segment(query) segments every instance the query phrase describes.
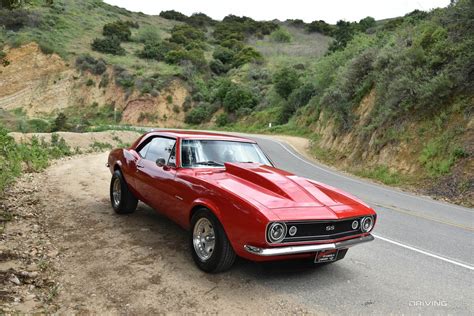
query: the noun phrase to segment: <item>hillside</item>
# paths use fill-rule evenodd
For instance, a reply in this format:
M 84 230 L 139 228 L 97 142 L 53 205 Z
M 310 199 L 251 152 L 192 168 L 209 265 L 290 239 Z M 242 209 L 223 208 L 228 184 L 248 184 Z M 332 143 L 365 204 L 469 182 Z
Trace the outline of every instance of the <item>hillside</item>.
M 410 186 L 426 193 L 470 204 L 474 198 L 474 135 L 473 128 L 474 2 L 470 0 L 455 1 L 449 7 L 428 12 L 415 11 L 402 17 L 378 22 L 368 17 L 356 23 L 340 21 L 334 26 L 318 20 L 307 24 L 300 20 L 274 21 L 257 21 L 244 17 L 229 16 L 218 22 L 201 13 L 188 17 L 174 11 L 163 12 L 158 16 L 150 16 L 111 6 L 98 0 L 75 1 L 69 0 L 42 1 L 36 0 L 17 8 L 0 10 L 0 123 L 10 130 L 27 132 L 68 131 L 84 131 L 105 124 L 125 124 L 170 127 L 200 126 L 210 128 L 304 135 L 312 139 L 312 151 L 319 159 L 351 172 L 393 185 Z

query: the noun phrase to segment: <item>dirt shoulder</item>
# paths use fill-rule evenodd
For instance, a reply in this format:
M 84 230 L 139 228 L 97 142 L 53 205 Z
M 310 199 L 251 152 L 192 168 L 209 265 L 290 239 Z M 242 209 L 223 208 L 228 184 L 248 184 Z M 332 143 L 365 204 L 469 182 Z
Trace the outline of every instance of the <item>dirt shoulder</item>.
M 214 275 L 203 273 L 194 266 L 188 246 L 187 232 L 141 203 L 136 213 L 126 216 L 115 215 L 111 209 L 108 194 L 110 175 L 105 167 L 106 153 L 96 153 L 57 161 L 43 173 L 23 176 L 7 193 L 2 209 L 12 216 L 1 235 L 0 256 L 2 289 L 0 299 L 0 310 L 6 313 L 26 313 L 43 312 L 108 314 L 203 313 L 236 314 L 297 314 L 317 313 L 297 304 L 297 298 L 291 293 L 272 291 L 257 276 L 272 273 L 263 265 L 240 260 L 232 270 L 226 273 Z

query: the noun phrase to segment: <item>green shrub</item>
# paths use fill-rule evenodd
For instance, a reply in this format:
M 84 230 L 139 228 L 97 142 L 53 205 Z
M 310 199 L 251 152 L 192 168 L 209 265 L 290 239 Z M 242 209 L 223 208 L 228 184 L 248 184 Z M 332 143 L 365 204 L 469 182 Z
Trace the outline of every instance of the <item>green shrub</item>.
M 199 106 L 194 108 L 187 113 L 185 117 L 185 123 L 190 124 L 197 125 L 209 120 L 210 113 L 209 113 L 208 109 L 204 106 Z
M 365 18 L 360 20 L 357 26 L 358 30 L 362 32 L 366 32 L 370 29 L 375 27 L 376 25 L 376 20 L 372 17 L 368 16 Z
M 294 68 L 288 67 L 284 67 L 279 70 L 273 75 L 273 79 L 274 87 L 276 91 L 279 95 L 285 99 L 287 99 L 294 89 L 298 87 L 300 83 L 299 82 L 299 77 L 298 73 Z
M 130 26 L 130 22 L 120 21 L 121 20 L 106 24 L 103 27 L 103 35 L 107 37 L 113 37 L 118 39 L 121 41 L 129 41 L 131 36 Z
M 29 143 L 16 144 L 12 137 L 9 136 L 6 129 L 0 127 L 0 197 L 6 187 L 12 183 L 16 177 L 20 176 L 24 172 L 37 172 L 42 170 L 48 166 L 50 159 L 55 159 L 64 156 L 70 156 L 72 152 L 63 139 L 56 134 L 51 135 L 51 143 L 48 143 L 41 139 L 33 137 Z
M 86 83 L 86 86 L 90 87 L 91 86 L 95 86 L 95 84 L 94 80 L 93 80 L 89 78 Z
M 217 126 L 222 127 L 228 125 L 230 122 L 229 115 L 226 113 L 221 113 L 216 117 L 216 121 L 215 121 Z
M 114 70 L 115 76 L 115 83 L 120 86 L 124 88 L 130 88 L 134 87 L 135 83 L 135 76 L 131 74 L 125 69 L 118 66 L 115 66 Z
M 180 21 L 185 22 L 188 18 L 187 16 L 181 13 L 174 10 L 169 10 L 167 11 L 161 11 L 159 15 L 161 17 L 166 19 Z
M 275 42 L 282 43 L 287 43 L 291 42 L 292 38 L 290 33 L 285 29 L 281 27 L 280 28 L 272 32 L 270 35 L 271 40 Z
M 248 108 L 252 109 L 256 106 L 258 101 L 255 95 L 247 88 L 243 86 L 233 84 L 235 85 L 230 86 L 223 100 L 223 105 L 225 109 L 229 112 L 234 112 L 241 108 Z
M 24 9 L 14 9 L 12 10 L 0 9 L 0 26 L 2 26 L 7 30 L 11 30 L 17 32 L 24 27 L 38 27 L 41 23 L 41 17 L 38 13 L 29 11 Z
M 115 55 L 125 55 L 126 53 L 125 49 L 121 47 L 119 39 L 115 37 L 106 37 L 101 39 L 99 38 L 94 39 L 94 40 L 91 46 L 93 50 L 104 53 Z
M 213 54 L 213 58 L 220 61 L 224 64 L 231 64 L 234 60 L 235 53 L 232 49 L 225 47 L 221 46 L 217 46 L 214 51 Z
M 101 78 L 101 81 L 99 83 L 99 88 L 106 88 L 108 85 L 110 81 L 109 75 L 106 73 L 104 73 Z
M 171 31 L 171 37 L 167 40 L 178 44 L 185 45 L 193 41 L 205 41 L 205 34 L 204 32 L 189 25 L 176 25 Z
M 86 55 L 82 55 L 77 57 L 76 60 L 76 67 L 82 71 L 88 71 L 93 74 L 95 75 L 99 75 L 103 74 L 106 70 L 107 68 L 106 63 L 102 58 L 96 59 L 91 56 L 87 54 Z
M 165 60 L 165 58 L 166 54 L 173 50 L 177 50 L 180 49 L 180 46 L 174 43 L 171 43 L 167 41 L 162 41 L 164 42 L 149 42 L 145 44 L 143 50 L 138 53 L 139 57 L 147 59 L 154 59 L 160 61 Z
M 41 119 L 29 119 L 27 123 L 29 127 L 29 132 L 43 133 L 50 132 L 51 127 L 49 122 L 45 120 Z
M 299 19 L 287 19 L 285 22 L 289 24 L 291 26 L 299 28 L 302 28 L 306 26 L 306 24 L 303 20 Z
M 205 14 L 203 13 L 193 13 L 186 21 L 187 23 L 195 27 L 205 28 L 205 27 L 214 25 L 217 22 Z
M 67 116 L 63 113 L 62 112 L 58 114 L 53 123 L 52 130 L 53 132 L 60 131 L 67 131 L 68 129 L 68 120 Z
M 152 26 L 145 26 L 147 27 L 142 27 L 138 32 L 137 37 L 137 41 L 145 44 L 152 43 L 159 43 L 161 40 L 160 36 L 156 28 Z
M 204 56 L 204 52 L 201 50 L 196 50 L 196 49 L 189 51 L 182 49 L 174 50 L 168 52 L 165 56 L 165 62 L 172 64 L 179 64 L 185 61 L 189 61 L 190 62 L 197 67 L 203 69 L 206 65 L 206 61 Z
M 320 21 L 314 21 L 310 23 L 306 26 L 306 30 L 311 33 L 315 32 L 323 34 L 329 36 L 331 36 L 334 30 L 334 27 L 322 20 L 318 20 Z
M 212 72 L 218 75 L 221 75 L 227 73 L 229 70 L 229 66 L 228 66 L 224 64 L 219 60 L 212 60 L 209 66 Z
M 247 46 L 249 47 L 245 47 L 236 54 L 234 59 L 233 66 L 235 67 L 239 67 L 247 63 L 256 62 L 261 62 L 263 59 L 262 55 L 256 50 L 252 47 Z

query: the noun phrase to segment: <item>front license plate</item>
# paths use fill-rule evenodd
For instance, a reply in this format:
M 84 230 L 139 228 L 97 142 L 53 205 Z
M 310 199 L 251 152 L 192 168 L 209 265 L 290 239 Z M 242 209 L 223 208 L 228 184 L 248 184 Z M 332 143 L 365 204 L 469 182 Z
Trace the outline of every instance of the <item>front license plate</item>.
M 316 254 L 314 262 L 317 263 L 331 262 L 336 260 L 338 252 L 338 250 L 333 250 L 321 251 L 317 253 Z

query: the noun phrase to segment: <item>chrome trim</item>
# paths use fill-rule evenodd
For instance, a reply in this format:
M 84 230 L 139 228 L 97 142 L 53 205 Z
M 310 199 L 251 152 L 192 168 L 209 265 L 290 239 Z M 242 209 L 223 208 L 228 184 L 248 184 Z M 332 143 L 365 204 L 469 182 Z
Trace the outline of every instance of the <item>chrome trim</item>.
M 287 232 L 287 227 L 285 223 L 283 222 L 273 222 L 267 226 L 266 237 L 266 241 L 271 244 L 280 243 L 285 239 Z M 269 235 L 272 228 L 277 225 L 281 225 L 284 229 L 284 232 L 281 238 L 277 240 L 269 240 L 271 239 Z
M 360 227 L 361 231 L 365 233 L 365 232 L 369 232 L 373 229 L 374 225 L 374 218 L 372 216 L 368 216 L 363 218 L 362 219 L 360 223 Z M 366 221 L 367 221 L 370 220 L 370 224 L 369 229 L 365 230 L 363 228 Z
M 252 254 L 262 256 L 271 256 L 288 255 L 305 253 L 338 249 L 346 249 L 356 245 L 374 240 L 373 236 L 369 234 L 369 235 L 357 238 L 346 240 L 340 242 L 314 245 L 309 245 L 293 246 L 285 247 L 265 248 L 261 248 L 249 245 L 245 245 L 244 248 L 246 251 Z

